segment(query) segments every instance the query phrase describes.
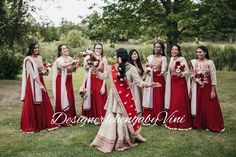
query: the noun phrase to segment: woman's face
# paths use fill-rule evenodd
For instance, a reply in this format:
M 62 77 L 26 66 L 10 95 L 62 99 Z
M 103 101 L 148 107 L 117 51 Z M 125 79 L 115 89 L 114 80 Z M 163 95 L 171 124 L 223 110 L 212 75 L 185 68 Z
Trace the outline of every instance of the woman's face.
M 120 56 L 119 58 L 115 52 L 115 54 L 113 58 L 115 62 L 116 60 L 116 63 L 121 63 L 122 62 Z
M 96 45 L 95 48 L 95 52 L 97 55 L 101 55 L 102 51 L 102 46 L 100 45 Z
M 199 47 L 196 51 L 197 58 L 200 59 L 205 59 L 205 57 L 206 53 L 201 49 Z
M 33 54 L 35 55 L 39 55 L 39 46 L 40 45 L 36 44 L 33 50 Z
M 134 62 L 135 61 L 138 59 L 138 54 L 135 50 L 131 56 L 131 58 Z
M 157 42 L 154 46 L 154 53 L 156 54 L 160 54 L 162 50 L 161 45 L 158 43 Z
M 67 56 L 68 54 L 68 49 L 66 45 L 62 45 L 61 50 L 61 55 Z
M 180 53 L 177 46 L 173 46 L 171 50 L 171 54 L 173 58 L 174 57 L 178 56 L 179 52 Z

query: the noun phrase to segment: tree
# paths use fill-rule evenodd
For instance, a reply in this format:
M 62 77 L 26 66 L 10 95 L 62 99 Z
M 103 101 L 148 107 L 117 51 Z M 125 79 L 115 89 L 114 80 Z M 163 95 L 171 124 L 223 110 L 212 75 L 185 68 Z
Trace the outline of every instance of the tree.
M 199 36 L 203 38 L 208 39 L 210 38 L 219 40 L 220 39 L 228 40 L 232 39 L 232 36 L 235 36 L 236 32 L 236 1 L 232 0 L 203 0 L 198 4 L 199 11 L 198 9 L 199 21 Z
M 129 38 L 137 39 L 141 36 L 148 36 L 153 39 L 157 37 L 166 37 L 167 49 L 169 49 L 170 45 L 175 44 L 188 39 L 202 38 L 206 38 L 210 35 L 222 36 L 226 36 L 230 34 L 235 34 L 235 21 L 236 16 L 235 11 L 235 0 L 204 0 L 200 1 L 186 0 L 118 0 L 111 2 L 105 0 L 107 4 L 103 9 L 102 19 L 103 23 L 103 26 L 109 35 L 108 38 L 115 40 L 121 37 L 125 39 L 131 39 Z M 96 23 L 94 23 L 95 27 Z
M 3 4 L 4 9 L 6 13 L 4 16 L 5 22 L 4 20 L 3 26 L 3 30 L 2 34 L 4 38 L 4 42 L 7 43 L 9 49 L 13 49 L 15 42 L 16 44 L 21 43 L 22 45 L 23 41 L 27 41 L 27 34 L 28 32 L 33 30 L 34 23 L 33 20 L 32 16 L 29 14 L 28 9 L 28 4 L 26 1 L 20 0 L 5 0 Z M 33 7 L 32 10 L 34 9 Z
M 83 46 L 85 44 L 85 40 L 82 36 L 80 31 L 76 30 L 71 30 L 70 32 L 69 30 L 66 40 L 68 44 L 69 45 L 73 48 L 75 48 Z
M 96 12 L 94 12 L 82 21 L 83 26 L 84 24 L 85 32 L 86 36 L 88 36 L 90 40 L 97 41 L 107 40 L 106 39 L 105 29 L 103 21 L 101 17 L 102 16 L 98 14 L 98 12 L 94 11 Z
M 4 0 L 0 1 L 0 34 L 0 58 L 1 62 L 0 63 L 0 79 L 4 78 L 9 79 L 15 79 L 21 68 L 23 57 L 22 53 L 23 54 L 29 41 L 29 32 L 33 32 L 35 31 L 34 27 L 34 23 L 31 16 L 28 11 L 28 5 L 27 1 L 19 0 Z

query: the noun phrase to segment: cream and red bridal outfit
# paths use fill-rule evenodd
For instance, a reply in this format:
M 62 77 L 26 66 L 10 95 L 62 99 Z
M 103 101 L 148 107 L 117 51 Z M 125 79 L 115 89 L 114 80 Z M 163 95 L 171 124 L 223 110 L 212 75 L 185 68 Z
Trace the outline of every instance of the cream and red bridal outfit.
M 74 65 L 69 66 L 66 68 L 64 68 L 64 64 L 72 62 L 73 59 L 69 56 L 66 59 L 61 56 L 62 57 L 57 58 L 53 65 L 53 90 L 55 106 L 55 112 L 57 116 L 55 116 L 56 123 L 60 124 L 61 126 L 76 125 L 76 121 L 75 119 L 77 119 L 76 114 L 75 102 L 73 86 L 72 73 L 75 69 Z M 58 112 L 65 113 L 61 116 L 59 116 Z M 73 119 L 72 121 L 65 121 L 69 119 Z
M 189 69 L 186 61 L 184 57 L 171 57 L 166 80 L 165 103 L 165 107 L 168 111 L 167 117 L 166 117 L 164 126 L 165 125 L 168 129 L 177 130 L 188 130 L 192 128 L 191 122 L 190 107 L 189 97 L 190 91 L 190 82 L 189 78 L 185 78 L 184 76 L 188 77 L 187 76 L 189 72 Z M 182 76 L 177 76 L 177 73 L 175 68 L 176 62 L 178 62 L 182 65 L 184 65 L 184 71 L 182 72 Z
M 200 84 L 193 81 L 192 82 L 192 87 L 191 112 L 193 117 L 192 119 L 193 124 L 193 128 L 200 129 L 207 129 L 214 132 L 220 132 L 224 131 L 224 125 L 223 118 L 218 98 L 216 93 L 214 97 L 215 98 L 211 98 L 211 94 L 212 86 L 216 86 L 217 82 L 216 77 L 216 70 L 213 61 L 206 59 L 204 61 L 200 61 L 197 59 L 193 59 L 195 60 L 191 60 L 191 62 L 193 69 L 194 74 L 198 73 L 202 73 L 206 79 L 206 83 L 203 84 L 205 85 L 200 85 Z M 216 88 L 215 91 L 216 92 Z
M 82 115 L 87 117 L 90 118 L 98 118 L 98 122 L 100 122 L 100 119 L 105 117 L 105 112 L 104 108 L 107 98 L 107 90 L 105 82 L 105 80 L 103 80 L 99 79 L 95 72 L 85 69 L 86 73 L 85 81 L 84 82 L 82 88 L 84 88 L 86 91 L 86 99 L 85 97 L 83 102 L 82 109 Z M 108 63 L 106 58 L 104 56 L 100 62 L 99 61 L 99 65 L 97 68 L 98 71 L 102 72 L 106 69 L 108 68 Z M 104 93 L 101 93 L 101 88 L 105 88 L 105 89 Z
M 101 125 L 101 126 L 96 136 L 91 145 L 95 147 L 99 150 L 105 153 L 111 152 L 114 148 L 117 151 L 122 151 L 134 146 L 136 146 L 135 139 L 143 140 L 140 134 L 141 130 L 141 126 L 139 122 L 132 121 L 138 118 L 137 111 L 135 104 L 135 102 L 130 89 L 130 85 L 133 81 L 140 87 L 142 87 L 144 82 L 140 78 L 136 68 L 132 65 L 126 62 L 126 79 L 120 80 L 117 75 L 118 71 L 116 65 L 109 66 L 109 72 L 100 73 L 99 74 L 99 78 L 103 79 L 108 78 L 108 73 L 111 80 L 111 88 L 109 94 L 108 99 L 105 106 L 106 112 L 105 118 Z M 131 121 L 128 121 L 129 117 Z
M 159 88 L 148 88 L 144 89 L 143 98 L 143 103 L 142 101 L 143 109 L 143 117 L 145 118 L 150 117 L 150 118 L 155 120 L 157 124 L 162 125 L 165 114 L 163 113 L 164 109 L 165 89 L 165 80 L 164 75 L 160 75 L 162 72 L 163 74 L 166 72 L 167 68 L 167 60 L 165 56 L 155 57 L 155 55 L 151 55 L 147 57 L 147 63 L 151 69 L 149 73 L 146 77 L 145 81 L 148 83 L 155 82 L 159 82 L 162 86 Z M 154 122 L 149 122 L 145 121 L 148 123 L 152 123 Z
M 34 57 L 28 56 L 24 59 L 23 66 L 22 81 L 22 85 L 21 100 L 24 102 L 23 105 L 22 113 L 21 118 L 21 131 L 24 132 L 38 132 L 45 129 L 52 130 L 58 128 L 55 124 L 51 123 L 52 121 L 54 112 L 49 98 L 47 93 L 41 89 L 39 84 L 36 82 L 39 81 L 44 85 L 45 89 L 46 88 L 44 83 L 43 74 L 41 73 L 41 69 L 43 69 L 43 64 L 41 56 Z

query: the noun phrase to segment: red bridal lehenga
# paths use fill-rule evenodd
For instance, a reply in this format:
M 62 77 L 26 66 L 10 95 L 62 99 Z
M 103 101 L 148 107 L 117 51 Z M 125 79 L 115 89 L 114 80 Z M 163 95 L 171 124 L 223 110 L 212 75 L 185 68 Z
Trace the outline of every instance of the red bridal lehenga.
M 86 100 L 83 102 L 82 109 L 82 115 L 89 118 L 98 118 L 97 122 L 100 122 L 103 117 L 104 119 L 105 113 L 104 107 L 107 99 L 107 93 L 106 84 L 105 87 L 105 93 L 101 94 L 100 92 L 101 88 L 105 82 L 105 80 L 103 80 L 99 79 L 95 72 L 93 72 L 87 71 L 85 83 L 84 87 L 88 90 L 90 91 L 90 96 L 85 98 L 90 99 L 90 101 Z M 107 67 L 108 65 L 107 61 L 103 56 L 102 62 L 98 63 L 103 65 L 101 67 L 99 70 L 103 72 Z M 91 103 L 89 104 L 84 104 L 86 103 Z M 91 74 L 88 74 L 89 73 Z M 89 88 L 91 89 L 88 89 Z
M 99 130 L 95 138 L 91 144 L 91 146 L 95 147 L 102 152 L 107 153 L 111 152 L 114 148 L 117 151 L 122 151 L 137 145 L 134 139 L 139 139 L 141 130 L 141 126 L 139 122 L 135 121 L 138 118 L 137 111 L 134 100 L 130 89 L 131 79 L 141 88 L 144 82 L 140 78 L 136 68 L 132 65 L 126 62 L 126 79 L 122 80 L 118 79 L 117 72 L 115 65 L 110 66 L 110 71 L 111 87 L 107 102 L 105 106 L 106 112 L 105 118 L 101 125 Z M 99 73 L 99 78 L 103 79 L 108 78 L 108 72 L 103 73 Z M 128 120 L 130 117 L 131 121 Z
M 190 80 L 186 81 L 186 77 L 177 76 L 175 66 L 177 62 L 178 62 L 185 67 L 184 68 L 182 72 L 183 76 L 187 75 L 189 72 L 188 66 L 186 61 L 185 58 L 181 57 L 175 58 L 172 57 L 170 61 L 168 72 L 166 80 L 166 84 L 165 103 L 165 107 L 168 111 L 164 124 L 168 129 L 175 130 L 189 130 L 192 128 L 190 111 L 189 94 L 190 87 L 187 87 L 190 85 Z M 187 85 L 188 82 L 188 86 Z
M 165 114 L 163 113 L 164 109 L 165 86 L 165 77 L 160 75 L 161 72 L 166 72 L 167 64 L 167 60 L 165 56 L 161 56 L 157 58 L 153 55 L 149 55 L 147 59 L 147 64 L 149 68 L 150 66 L 150 71 L 146 78 L 146 82 L 150 83 L 153 82 L 159 82 L 162 86 L 159 88 L 148 88 L 144 89 L 143 100 L 143 116 L 146 120 L 145 123 L 149 124 L 149 123 L 153 124 L 154 123 L 161 125 L 163 122 Z M 148 121 L 149 117 L 151 119 Z
M 56 123 L 61 125 L 62 126 L 72 126 L 77 124 L 77 117 L 76 113 L 75 102 L 73 86 L 72 73 L 75 69 L 73 67 L 63 68 L 63 64 L 68 63 L 72 61 L 72 57 L 68 57 L 68 60 L 65 61 L 62 57 L 58 57 L 54 63 L 53 68 L 53 87 L 55 103 L 55 111 L 56 115 L 54 119 L 55 119 Z M 60 115 L 59 113 L 64 113 Z
M 216 77 L 216 71 L 214 63 L 210 60 L 200 61 L 196 59 L 195 59 L 191 61 L 194 73 L 196 76 L 196 74 L 201 75 L 202 79 L 206 81 L 202 82 L 200 82 L 192 81 L 192 98 L 191 102 L 192 110 L 192 118 L 193 128 L 200 129 L 205 129 L 209 130 L 213 132 L 223 132 L 224 130 L 224 125 L 223 118 L 218 98 L 216 93 L 215 98 L 211 98 L 211 93 L 212 85 L 216 85 L 217 84 Z
M 29 56 L 24 59 L 23 67 L 22 82 L 22 93 L 21 100 L 24 102 L 23 105 L 22 113 L 21 118 L 21 131 L 24 132 L 32 132 L 30 133 L 37 132 L 47 129 L 48 130 L 53 130 L 58 128 L 57 124 L 52 123 L 53 117 L 54 112 L 49 98 L 47 93 L 40 89 L 39 85 L 38 84 L 35 79 L 39 79 L 39 80 L 44 86 L 46 89 L 44 82 L 42 73 L 40 71 L 43 67 L 43 65 L 42 60 L 40 56 L 36 57 L 31 57 Z

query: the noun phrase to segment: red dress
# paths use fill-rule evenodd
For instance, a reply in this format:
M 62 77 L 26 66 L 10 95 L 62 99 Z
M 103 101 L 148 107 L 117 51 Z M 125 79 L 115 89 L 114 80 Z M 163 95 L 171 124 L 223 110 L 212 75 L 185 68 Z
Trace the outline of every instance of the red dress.
M 183 57 L 179 57 L 175 60 L 172 58 L 170 62 L 169 68 L 171 75 L 171 79 L 170 102 L 169 106 L 168 113 L 165 120 L 164 125 L 168 128 L 172 130 L 188 130 L 192 128 L 191 122 L 190 107 L 187 84 L 185 77 L 179 77 L 176 75 L 176 71 L 174 67 L 177 61 L 180 61 L 180 63 L 185 65 L 184 72 L 188 72 L 189 71 L 188 66 L 186 61 Z
M 193 67 L 195 72 L 200 70 L 199 69 L 199 68 L 206 73 L 207 82 L 202 86 L 197 83 L 197 94 L 196 111 L 196 115 L 193 116 L 192 120 L 193 124 L 193 128 L 200 129 L 207 129 L 214 132 L 220 132 L 224 131 L 224 123 L 222 114 L 217 94 L 216 93 L 216 97 L 212 99 L 211 97 L 211 93 L 212 85 L 216 85 L 215 67 L 213 62 L 209 60 L 204 61 L 201 66 L 197 66 L 199 65 L 197 64 Z M 200 64 L 202 63 L 197 62 Z
M 42 92 L 42 102 L 39 104 L 35 104 L 33 100 L 32 88 L 31 87 L 30 74 L 27 78 L 26 86 L 25 95 L 22 112 L 21 119 L 21 131 L 24 132 L 38 132 L 45 129 L 52 130 L 58 128 L 58 126 L 54 123 L 52 123 L 53 117 L 54 112 L 49 98 L 47 93 L 43 91 Z M 39 78 L 42 84 L 45 86 L 42 74 L 39 74 Z
M 100 92 L 103 82 L 103 80 L 101 80 L 95 75 L 97 74 L 91 74 L 91 106 L 90 110 L 88 110 L 82 109 L 82 115 L 87 117 L 90 118 L 101 118 L 105 116 L 105 112 L 104 108 L 107 98 L 107 90 L 105 85 L 105 92 L 102 96 Z
M 165 114 L 163 113 L 164 109 L 164 105 L 165 87 L 165 80 L 164 76 L 161 76 L 160 73 L 163 72 L 163 73 L 166 71 L 167 63 L 166 57 L 162 56 L 154 59 L 153 55 L 152 55 L 147 58 L 149 63 L 147 64 L 151 65 L 150 64 L 152 65 L 153 73 L 153 79 L 152 77 L 153 82 L 157 82 L 161 84 L 162 86 L 157 88 L 153 88 L 153 108 L 148 108 L 144 107 L 143 112 L 143 116 L 145 119 L 149 116 L 151 119 L 155 119 L 156 124 L 160 125 L 164 123 L 163 122 Z M 150 123 L 154 123 L 152 122 L 150 121 Z
M 162 113 L 164 110 L 164 103 L 165 85 L 165 80 L 164 76 L 159 76 L 160 72 L 160 71 L 158 72 L 153 72 L 153 82 L 157 82 L 161 84 L 162 86 L 163 87 L 153 88 L 153 107 L 152 109 L 146 108 L 144 106 L 143 117 L 146 118 L 147 118 L 149 114 L 151 119 L 153 119 L 154 117 L 156 120 L 158 116 L 158 121 L 155 122 L 159 125 L 161 125 L 163 123 L 164 115 L 164 113 Z
M 53 70 L 53 88 L 55 100 L 55 103 L 56 123 L 66 127 L 67 126 L 72 126 L 77 124 L 78 117 L 77 117 L 76 113 L 75 102 L 73 86 L 72 72 L 74 71 L 76 67 L 74 65 L 70 65 L 65 68 L 64 68 L 66 64 L 73 62 L 73 58 L 69 56 L 65 57 L 60 56 L 62 57 L 58 57 L 54 63 Z M 61 101 L 63 101 L 64 105 Z
M 63 113 L 62 116 L 61 116 L 57 119 L 56 123 L 60 124 L 61 126 L 76 125 L 77 123 L 77 117 L 76 113 L 75 102 L 73 86 L 72 78 L 72 74 L 67 75 L 66 82 L 67 96 L 69 104 L 69 106 L 68 110 L 64 111 L 62 110 L 61 97 L 61 76 L 62 75 L 58 74 L 56 80 L 56 98 L 55 113 L 59 113 L 59 112 Z

